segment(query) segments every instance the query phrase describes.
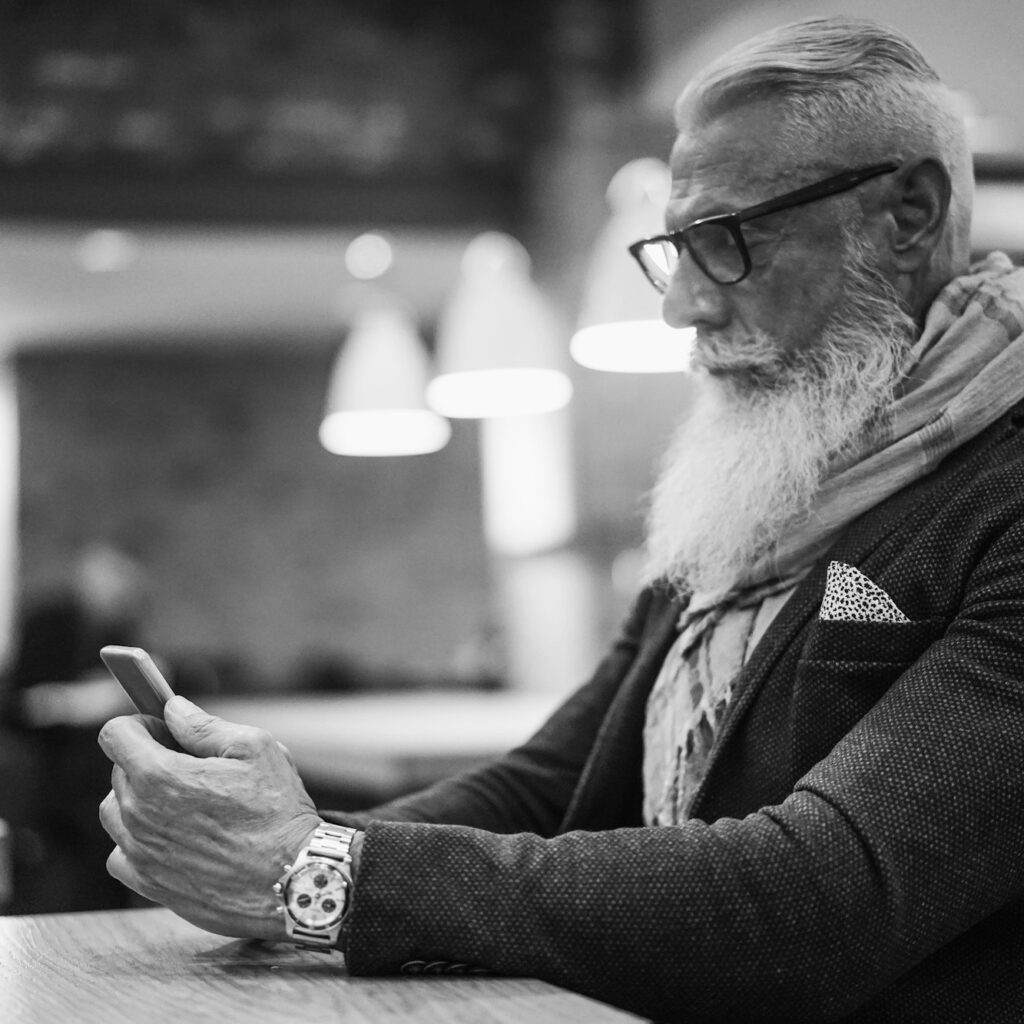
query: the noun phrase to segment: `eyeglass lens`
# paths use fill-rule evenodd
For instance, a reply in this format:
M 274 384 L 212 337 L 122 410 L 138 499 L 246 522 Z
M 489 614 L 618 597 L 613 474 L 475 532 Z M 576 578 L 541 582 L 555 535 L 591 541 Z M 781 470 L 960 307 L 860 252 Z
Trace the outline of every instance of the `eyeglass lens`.
M 746 271 L 743 256 L 731 231 L 721 224 L 710 223 L 694 225 L 687 229 L 683 237 L 691 255 L 704 272 L 720 283 L 732 283 L 742 278 Z M 643 260 L 651 278 L 661 290 L 666 289 L 674 274 L 679 260 L 679 250 L 673 242 L 666 240 L 658 240 L 646 244 L 642 250 Z
M 678 260 L 678 252 L 675 245 L 667 240 L 658 240 L 645 243 L 640 249 L 640 255 L 647 273 L 655 284 L 662 290 L 666 288 L 674 273 Z
M 685 237 L 690 253 L 707 274 L 719 283 L 727 284 L 741 279 L 746 273 L 743 255 L 732 232 L 721 224 L 709 223 L 692 226 L 686 233 Z

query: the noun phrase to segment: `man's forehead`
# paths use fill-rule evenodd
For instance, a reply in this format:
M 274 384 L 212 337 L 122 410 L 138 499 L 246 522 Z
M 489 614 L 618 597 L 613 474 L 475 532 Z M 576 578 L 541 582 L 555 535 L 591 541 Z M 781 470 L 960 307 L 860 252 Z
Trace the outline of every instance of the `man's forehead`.
M 708 188 L 746 194 L 790 179 L 800 162 L 784 143 L 780 129 L 782 118 L 778 102 L 760 101 L 746 104 L 722 113 L 710 120 L 702 121 L 692 117 L 679 119 L 677 136 L 670 157 L 674 193 Z

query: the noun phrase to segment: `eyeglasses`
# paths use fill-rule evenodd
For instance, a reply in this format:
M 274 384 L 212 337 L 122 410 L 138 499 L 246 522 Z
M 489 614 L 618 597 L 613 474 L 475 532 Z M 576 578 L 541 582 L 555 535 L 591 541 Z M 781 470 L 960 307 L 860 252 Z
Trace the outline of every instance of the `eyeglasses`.
M 747 221 L 808 203 L 849 190 L 870 179 L 897 170 L 900 165 L 894 161 L 853 169 L 742 210 L 700 219 L 679 230 L 641 240 L 629 246 L 629 251 L 655 288 L 662 293 L 666 291 L 675 272 L 684 247 L 697 266 L 713 281 L 722 285 L 736 284 L 744 279 L 752 270 L 751 258 L 741 227 Z

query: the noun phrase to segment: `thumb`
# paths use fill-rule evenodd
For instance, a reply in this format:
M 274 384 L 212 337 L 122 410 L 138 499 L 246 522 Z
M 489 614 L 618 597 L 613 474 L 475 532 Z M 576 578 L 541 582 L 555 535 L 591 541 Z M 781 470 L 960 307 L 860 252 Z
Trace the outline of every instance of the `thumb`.
M 169 730 L 185 752 L 197 757 L 217 757 L 224 756 L 237 739 L 236 733 L 238 727 L 206 712 L 181 695 L 174 695 L 164 706 L 164 720 Z

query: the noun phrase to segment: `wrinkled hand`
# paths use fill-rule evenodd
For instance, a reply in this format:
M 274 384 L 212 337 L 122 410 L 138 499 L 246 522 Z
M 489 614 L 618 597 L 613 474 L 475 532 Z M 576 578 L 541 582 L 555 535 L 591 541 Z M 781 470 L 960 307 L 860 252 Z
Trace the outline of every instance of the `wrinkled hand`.
M 264 730 L 233 724 L 208 714 L 178 695 L 165 708 L 166 729 L 155 719 L 137 715 L 112 719 L 100 730 L 99 744 L 113 763 L 112 790 L 100 805 L 100 821 L 116 845 L 107 862 L 108 873 L 139 894 L 163 905 L 199 927 L 230 937 L 285 939 L 284 924 L 271 886 L 308 840 L 320 820 L 286 750 Z M 173 751 L 158 741 L 170 733 L 184 752 Z

